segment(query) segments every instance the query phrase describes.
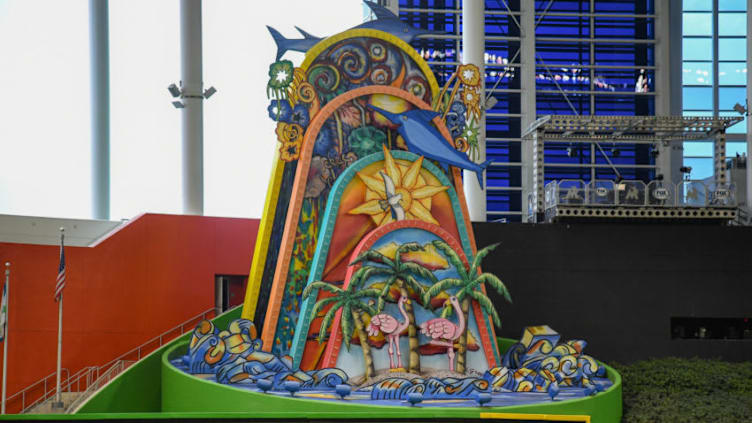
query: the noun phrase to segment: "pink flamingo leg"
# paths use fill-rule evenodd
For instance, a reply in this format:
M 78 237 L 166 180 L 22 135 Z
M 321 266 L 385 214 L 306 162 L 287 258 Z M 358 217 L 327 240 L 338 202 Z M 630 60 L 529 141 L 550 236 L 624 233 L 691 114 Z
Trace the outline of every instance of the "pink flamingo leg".
M 403 364 L 402 364 L 400 348 L 399 342 L 399 338 L 398 337 L 395 341 L 396 345 L 397 355 L 397 359 L 399 366 L 399 368 L 403 368 Z
M 394 367 L 393 356 L 393 343 L 394 341 L 392 337 L 390 335 L 389 337 L 389 342 L 388 351 L 390 362 L 390 369 L 393 369 Z
M 447 354 L 449 358 L 449 369 L 452 373 L 454 370 L 454 358 L 455 354 L 454 349 L 453 347 L 449 347 L 447 353 Z

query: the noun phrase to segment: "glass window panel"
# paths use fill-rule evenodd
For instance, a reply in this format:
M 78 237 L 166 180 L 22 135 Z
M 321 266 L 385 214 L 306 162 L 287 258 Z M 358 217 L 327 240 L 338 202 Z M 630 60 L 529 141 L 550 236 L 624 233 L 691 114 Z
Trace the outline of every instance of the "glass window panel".
M 305 22 L 304 29 L 318 36 L 328 36 L 362 23 L 364 6 L 361 2 L 336 0 L 296 1 L 278 2 L 279 7 L 260 7 L 258 1 L 203 1 L 203 65 L 205 86 L 215 85 L 219 91 L 204 104 L 205 151 L 204 166 L 205 215 L 221 216 L 258 217 L 262 215 L 264 203 L 259 199 L 265 198 L 275 150 L 279 148 L 275 133 L 276 124 L 268 115 L 267 108 L 270 103 L 266 95 L 266 84 L 269 66 L 274 60 L 278 48 L 264 25 L 249 25 L 248 22 L 262 22 L 280 30 L 286 38 L 301 38 L 292 27 L 291 22 Z M 289 51 L 282 57 L 299 66 L 304 57 L 303 53 Z M 321 10 L 336 10 L 336 14 L 321 14 Z M 248 40 L 256 40 L 252 49 L 248 47 Z M 258 142 L 248 142 L 252 138 L 258 138 Z
M 684 148 L 683 153 L 685 157 L 713 157 L 713 146 L 712 142 L 708 141 L 685 141 L 683 144 Z
M 719 60 L 734 60 L 741 61 L 746 60 L 746 38 L 719 38 L 719 46 L 718 48 Z M 688 60 L 685 56 L 684 60 Z
M 683 13 L 683 35 L 712 36 L 712 13 Z
M 713 60 L 713 55 L 712 38 L 683 38 L 683 48 L 682 52 L 683 56 L 683 60 L 705 60 L 709 61 Z
M 719 71 L 718 80 L 719 85 L 747 85 L 746 77 L 747 75 L 746 62 L 718 62 Z
M 747 0 L 719 0 L 718 7 L 719 11 L 746 11 L 746 6 Z M 709 3 L 707 0 L 704 2 Z
M 113 1 L 109 6 L 111 92 L 111 219 L 130 218 L 142 212 L 180 213 L 182 209 L 181 192 L 181 172 L 180 111 L 173 108 L 166 86 L 180 79 L 179 2 L 175 0 L 155 2 L 148 0 L 123 2 Z M 138 22 L 138 30 L 134 31 L 134 22 Z M 163 19 L 174 15 L 176 19 Z
M 712 88 L 708 87 L 683 87 L 683 108 L 693 110 L 706 110 L 712 107 L 712 101 L 713 95 Z
M 708 62 L 684 62 L 682 68 L 682 81 L 683 85 L 712 85 L 713 81 L 713 77 L 712 73 L 713 69 L 712 63 Z
M 719 99 L 718 110 L 733 110 L 734 105 L 737 103 L 744 104 L 746 97 L 746 88 L 730 87 L 720 87 L 718 91 Z
M 747 149 L 746 142 L 727 142 L 726 147 L 726 153 L 727 157 L 733 157 L 737 155 L 737 154 L 741 156 L 742 154 L 746 155 Z
M 0 80 L 3 86 L 3 93 L 0 97 L 0 149 L 2 156 L 0 167 L 0 213 L 73 218 L 91 218 L 90 106 L 88 2 L 58 2 L 18 0 L 0 1 Z
M 684 11 L 712 11 L 712 0 L 683 0 L 682 5 Z M 742 0 L 740 1 L 746 1 Z
M 725 36 L 729 35 L 733 36 L 746 36 L 746 13 L 718 13 L 718 36 Z
M 747 131 L 747 118 L 745 117 L 742 121 L 734 125 L 727 129 L 727 134 L 745 134 Z M 719 112 L 719 116 L 724 117 L 724 116 L 731 117 L 737 117 L 742 116 L 738 112 L 734 111 L 726 111 L 722 112 Z
M 689 166 L 693 169 L 690 174 L 690 179 L 699 180 L 707 178 L 713 176 L 713 158 L 684 158 L 684 166 Z
M 710 110 L 700 111 L 693 110 L 691 111 L 684 111 L 682 115 L 686 117 L 689 116 L 696 117 L 694 116 L 705 117 L 711 117 L 715 114 Z

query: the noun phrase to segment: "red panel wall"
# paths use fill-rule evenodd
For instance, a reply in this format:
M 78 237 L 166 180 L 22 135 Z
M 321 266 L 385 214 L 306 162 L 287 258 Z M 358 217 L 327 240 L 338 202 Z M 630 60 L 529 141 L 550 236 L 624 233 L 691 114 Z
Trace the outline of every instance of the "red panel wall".
M 165 331 L 214 306 L 214 274 L 248 274 L 259 221 L 255 219 L 240 219 L 193 216 L 145 214 L 135 219 L 94 247 L 66 247 L 67 283 L 64 293 L 64 304 L 62 365 L 73 373 L 87 366 L 101 365 L 142 344 Z M 59 247 L 22 244 L 0 243 L 0 263 L 11 261 L 10 328 L 8 350 L 8 394 L 12 394 L 55 371 L 58 306 L 53 297 L 59 257 Z

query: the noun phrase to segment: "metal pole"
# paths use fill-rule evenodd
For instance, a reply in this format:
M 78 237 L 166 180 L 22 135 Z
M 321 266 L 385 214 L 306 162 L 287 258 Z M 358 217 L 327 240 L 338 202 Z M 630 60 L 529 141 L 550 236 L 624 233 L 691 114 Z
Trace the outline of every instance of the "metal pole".
M 3 355 L 2 398 L 2 404 L 0 414 L 6 414 L 7 370 L 7 355 L 8 337 L 9 307 L 6 305 L 10 303 L 9 292 L 10 262 L 5 263 L 6 268 L 5 273 L 5 297 L 6 303 L 1 305 L 5 307 L 5 321 L 3 331 L 4 331 L 3 348 Z
M 535 81 L 536 69 L 535 46 L 535 2 L 521 2 L 520 28 L 521 36 L 520 51 L 520 84 L 521 94 L 520 98 L 521 110 L 521 131 L 524 132 L 536 119 L 536 92 Z M 522 141 L 522 163 L 521 172 L 522 198 L 523 210 L 527 207 L 528 196 L 534 191 L 533 164 L 534 166 L 533 153 L 534 143 L 532 139 Z M 524 221 L 527 221 L 528 213 L 523 213 Z
M 56 399 L 52 407 L 60 409 L 63 408 L 61 389 L 61 368 L 62 346 L 62 332 L 63 310 L 63 293 L 61 290 L 58 305 L 59 303 L 58 328 L 57 357 L 56 376 Z M 61 236 L 61 240 L 64 233 L 64 228 L 60 227 Z M 61 248 L 64 248 L 62 241 L 61 242 Z
M 110 123 L 109 60 L 108 0 L 89 0 L 90 69 L 91 75 L 91 167 L 92 175 L 92 218 L 108 220 L 110 216 Z
M 58 408 L 62 408 L 61 383 L 61 363 L 62 341 L 62 328 L 63 306 L 63 294 L 61 291 L 59 302 L 58 329 L 57 356 L 56 384 L 56 404 L 52 404 Z
M 462 64 L 473 63 L 479 68 L 482 81 L 480 85 L 480 100 L 485 99 L 485 62 L 484 58 L 485 48 L 485 2 L 481 0 L 463 0 L 462 7 Z M 464 170 L 464 188 L 471 221 L 486 222 L 486 195 L 483 187 L 479 186 L 475 174 Z M 485 105 L 481 104 L 482 110 L 480 119 L 476 123 L 479 127 L 478 145 L 480 164 L 486 160 L 486 142 L 485 138 L 486 130 Z
M 748 209 L 752 209 L 752 162 L 750 162 L 750 157 L 752 157 L 752 125 L 750 125 L 749 116 L 747 116 L 747 147 L 746 170 L 746 206 Z M 752 44 L 748 39 L 747 46 L 747 96 L 747 104 L 745 104 L 749 115 L 749 99 L 752 99 Z M 752 0 L 747 0 L 747 34 L 752 33 Z
M 203 187 L 203 95 L 202 68 L 202 0 L 181 0 L 180 4 L 181 46 L 181 66 L 184 108 L 182 110 L 182 150 L 183 164 L 182 168 L 183 212 L 187 214 L 193 214 L 202 215 L 204 210 Z

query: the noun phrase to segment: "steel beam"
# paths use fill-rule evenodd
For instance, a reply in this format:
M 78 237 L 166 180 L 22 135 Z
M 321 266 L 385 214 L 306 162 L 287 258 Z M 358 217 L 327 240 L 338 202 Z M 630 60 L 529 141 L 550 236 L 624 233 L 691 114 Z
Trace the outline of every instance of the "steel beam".
M 522 38 L 519 52 L 521 65 L 520 77 L 521 97 L 520 95 L 521 128 L 528 128 L 536 119 L 536 82 L 535 78 L 536 62 L 535 44 L 536 40 L 535 33 L 535 2 L 521 2 L 520 31 Z M 534 145 L 531 141 L 522 143 L 521 159 L 522 163 L 521 172 L 521 183 L 522 187 L 521 202 L 521 209 L 525 211 L 528 197 L 534 190 Z M 527 213 L 523 213 L 523 219 L 527 222 Z

